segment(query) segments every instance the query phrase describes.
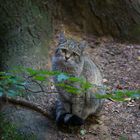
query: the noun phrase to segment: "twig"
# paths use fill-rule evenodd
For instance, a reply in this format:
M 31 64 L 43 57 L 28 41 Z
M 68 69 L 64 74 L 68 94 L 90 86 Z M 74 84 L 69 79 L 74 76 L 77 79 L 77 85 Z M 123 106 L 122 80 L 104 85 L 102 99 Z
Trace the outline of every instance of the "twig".
M 39 86 L 42 92 L 43 91 L 44 93 L 44 90 L 40 83 L 36 82 L 38 81 L 32 80 L 32 82 L 33 82 L 39 85 Z
M 34 91 L 28 88 L 24 85 L 20 84 L 18 84 L 16 85 L 23 86 L 26 92 L 39 93 L 43 92 L 44 93 L 57 93 L 59 92 L 55 90 L 53 91 L 54 90 L 50 91 L 45 91 L 41 85 L 40 84 L 41 90 L 37 91 Z M 39 83 L 38 82 L 38 84 L 39 84 Z

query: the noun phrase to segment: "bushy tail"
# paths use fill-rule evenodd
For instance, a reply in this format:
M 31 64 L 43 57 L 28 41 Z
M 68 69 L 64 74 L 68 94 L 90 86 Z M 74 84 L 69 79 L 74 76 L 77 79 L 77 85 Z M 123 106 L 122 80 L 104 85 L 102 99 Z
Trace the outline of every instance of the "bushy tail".
M 66 125 L 79 126 L 84 124 L 84 120 L 81 118 L 73 114 L 66 112 L 61 102 L 60 101 L 56 101 L 55 112 L 55 116 L 57 125 L 64 125 L 62 124 Z

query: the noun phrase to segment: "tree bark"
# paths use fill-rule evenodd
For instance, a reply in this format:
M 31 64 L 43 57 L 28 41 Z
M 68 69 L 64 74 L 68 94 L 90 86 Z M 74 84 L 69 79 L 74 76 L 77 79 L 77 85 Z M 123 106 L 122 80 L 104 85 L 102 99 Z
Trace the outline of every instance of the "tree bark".
M 16 66 L 24 66 L 38 68 L 46 68 L 47 60 L 48 46 L 52 33 L 52 28 L 50 12 L 48 8 L 47 9 L 47 4 L 43 1 L 39 2 L 36 0 L 35 1 L 31 0 L 9 0 L 1 0 L 0 3 L 0 11 L 1 15 L 0 20 L 0 45 L 1 43 L 0 50 L 0 60 L 1 62 L 0 69 L 7 69 L 12 68 Z
M 47 69 L 48 57 L 48 50 L 49 42 L 52 36 L 52 19 L 50 11 L 46 2 L 45 1 L 31 0 L 0 0 L 0 14 L 1 12 L 0 20 L 0 70 L 6 70 L 14 68 L 18 66 L 22 66 L 34 68 L 39 69 L 39 68 L 43 69 Z M 0 101 L 0 105 L 1 111 L 0 113 L 5 113 L 5 119 L 10 120 L 11 124 L 15 124 L 19 132 L 23 133 L 26 137 L 27 140 L 32 139 L 28 136 L 31 134 L 35 135 L 35 139 L 42 140 L 49 138 L 55 139 L 57 136 L 52 132 L 56 131 L 52 128 L 52 124 L 48 118 L 32 110 L 26 108 L 10 105 L 12 104 L 5 104 Z M 36 103 L 43 104 L 44 100 L 49 99 L 43 94 L 38 95 L 32 95 L 27 97 L 31 100 Z M 8 138 L 9 140 L 12 138 Z M 0 131 L 1 132 L 2 127 Z

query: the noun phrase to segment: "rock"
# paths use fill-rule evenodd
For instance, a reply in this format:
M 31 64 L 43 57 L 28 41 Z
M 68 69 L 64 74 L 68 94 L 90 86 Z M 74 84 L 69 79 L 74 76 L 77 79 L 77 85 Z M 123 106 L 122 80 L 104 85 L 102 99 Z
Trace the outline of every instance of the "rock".
M 107 83 L 109 81 L 107 79 L 103 79 L 103 83 Z
M 139 140 L 140 139 L 140 135 L 139 135 L 135 133 L 133 134 L 132 135 L 132 139 L 135 140 Z

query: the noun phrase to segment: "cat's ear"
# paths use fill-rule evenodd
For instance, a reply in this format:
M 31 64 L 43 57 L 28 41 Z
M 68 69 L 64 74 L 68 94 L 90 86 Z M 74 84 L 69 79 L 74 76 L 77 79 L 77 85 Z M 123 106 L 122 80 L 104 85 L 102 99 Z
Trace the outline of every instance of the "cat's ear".
M 82 41 L 79 46 L 82 51 L 84 51 L 84 49 L 88 46 L 86 41 Z
M 65 32 L 61 32 L 59 35 L 59 43 L 64 43 L 66 40 L 64 33 Z

